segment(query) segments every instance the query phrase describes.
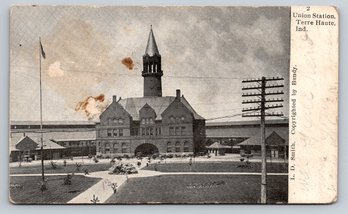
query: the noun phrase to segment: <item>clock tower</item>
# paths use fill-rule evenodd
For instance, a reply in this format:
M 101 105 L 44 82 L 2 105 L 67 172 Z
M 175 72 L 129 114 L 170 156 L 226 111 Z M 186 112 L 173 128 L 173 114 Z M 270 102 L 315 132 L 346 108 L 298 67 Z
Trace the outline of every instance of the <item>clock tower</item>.
M 162 93 L 161 78 L 163 74 L 163 72 L 161 69 L 161 56 L 159 53 L 153 32 L 152 27 L 151 25 L 151 27 L 147 44 L 144 56 L 143 57 L 143 68 L 142 75 L 144 78 L 144 97 L 161 97 Z

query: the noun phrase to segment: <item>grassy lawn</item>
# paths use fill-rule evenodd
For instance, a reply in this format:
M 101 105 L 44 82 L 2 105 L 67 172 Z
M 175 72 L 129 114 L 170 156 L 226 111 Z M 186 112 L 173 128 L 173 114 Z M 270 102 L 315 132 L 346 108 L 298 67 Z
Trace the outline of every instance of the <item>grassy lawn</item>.
M 79 175 L 75 175 L 72 179 L 72 185 L 63 185 L 63 180 L 65 176 L 47 176 L 47 188 L 49 189 L 41 193 L 39 184 L 41 180 L 41 176 L 20 177 L 10 176 L 10 197 L 13 203 L 20 204 L 60 204 L 65 203 L 69 201 L 102 179 L 96 178 L 92 178 Z
M 111 167 L 110 163 L 95 163 L 91 162 L 86 163 L 87 161 L 80 167 L 80 171 L 77 171 L 77 169 L 76 165 L 72 164 L 70 164 L 64 167 L 62 163 L 59 163 L 56 169 L 55 168 L 54 170 L 49 161 L 45 161 L 45 173 L 66 173 L 79 172 L 83 173 L 84 169 L 88 169 L 89 172 L 101 171 L 105 171 L 109 169 Z M 10 174 L 40 174 L 41 172 L 41 165 L 25 165 L 27 166 L 23 166 L 19 167 L 19 166 L 10 167 Z
M 199 162 L 193 163 L 191 167 L 188 163 L 173 163 L 151 164 L 143 168 L 145 170 L 155 170 L 155 166 L 157 169 L 157 171 L 166 172 L 224 172 L 261 172 L 261 162 L 251 162 L 250 164 L 251 168 L 245 168 L 237 167 L 242 164 L 239 162 Z M 278 173 L 288 173 L 288 163 L 267 163 L 267 172 Z
M 164 175 L 160 176 L 139 178 L 132 178 L 120 187 L 117 193 L 110 197 L 106 202 L 111 204 L 118 203 L 124 204 L 131 203 L 212 203 L 258 203 L 260 195 L 260 175 Z M 268 203 L 287 203 L 288 197 L 288 176 L 268 176 L 268 187 L 267 191 L 268 197 Z

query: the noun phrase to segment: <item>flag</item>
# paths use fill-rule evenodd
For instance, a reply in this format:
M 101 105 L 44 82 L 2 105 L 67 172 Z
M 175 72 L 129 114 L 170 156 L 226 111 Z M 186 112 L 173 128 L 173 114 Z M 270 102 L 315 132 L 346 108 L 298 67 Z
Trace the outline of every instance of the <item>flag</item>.
M 40 44 L 41 54 L 44 59 L 46 59 L 46 55 L 43 48 L 41 41 L 40 40 Z

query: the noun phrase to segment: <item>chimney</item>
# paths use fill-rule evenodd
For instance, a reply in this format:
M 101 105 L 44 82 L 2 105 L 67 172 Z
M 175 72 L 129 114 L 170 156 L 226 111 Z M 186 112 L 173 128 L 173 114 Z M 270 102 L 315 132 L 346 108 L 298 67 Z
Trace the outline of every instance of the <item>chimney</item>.
M 177 89 L 176 92 L 176 98 L 180 100 L 181 95 L 180 90 L 181 89 Z
M 115 95 L 113 95 L 113 102 L 117 102 L 117 96 Z

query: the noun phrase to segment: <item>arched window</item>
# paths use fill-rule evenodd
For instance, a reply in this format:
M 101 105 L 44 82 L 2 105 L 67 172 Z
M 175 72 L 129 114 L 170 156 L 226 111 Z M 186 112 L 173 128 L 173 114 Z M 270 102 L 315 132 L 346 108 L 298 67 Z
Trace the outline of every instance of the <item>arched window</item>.
M 178 140 L 175 144 L 175 152 L 181 152 L 181 146 L 179 141 Z
M 184 144 L 184 152 L 189 152 L 190 148 L 190 143 L 187 141 L 185 141 Z
M 114 143 L 113 146 L 113 153 L 118 153 L 118 149 L 119 145 L 118 143 Z
M 121 148 L 122 146 L 121 151 L 122 149 L 122 153 L 127 153 L 127 144 L 126 143 L 122 143 Z
M 173 143 L 169 142 L 167 144 L 167 153 L 171 153 L 172 151 L 172 144 Z

